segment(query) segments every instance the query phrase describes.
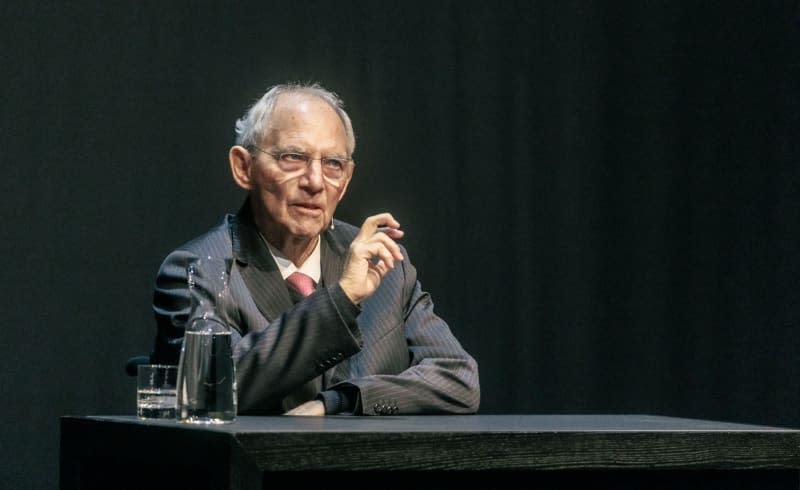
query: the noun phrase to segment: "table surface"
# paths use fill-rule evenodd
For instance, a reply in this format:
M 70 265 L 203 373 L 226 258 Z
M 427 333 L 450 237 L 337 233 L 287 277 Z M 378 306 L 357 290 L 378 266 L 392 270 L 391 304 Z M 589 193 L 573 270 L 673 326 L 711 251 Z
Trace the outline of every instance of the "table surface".
M 588 414 L 584 415 L 432 415 L 365 417 L 342 416 L 309 417 L 295 416 L 239 416 L 234 423 L 219 425 L 200 425 L 186 424 L 171 420 L 141 420 L 134 416 L 114 416 L 92 415 L 77 418 L 126 424 L 165 426 L 170 426 L 180 429 L 221 432 L 233 434 L 246 433 L 278 433 L 282 432 L 303 433 L 374 433 L 525 433 L 619 433 L 634 432 L 641 433 L 674 432 L 734 433 L 739 432 L 800 434 L 800 430 L 789 428 L 641 414 L 625 415 Z
M 436 482 L 436 488 L 461 488 L 468 483 L 494 487 L 497 476 L 533 478 L 567 480 L 560 488 L 597 487 L 597 479 L 607 479 L 607 488 L 619 489 L 618 482 L 632 480 L 628 488 L 651 488 L 654 481 L 675 483 L 668 488 L 776 488 L 798 488 L 800 473 L 800 429 L 649 415 L 437 415 L 362 417 L 241 416 L 229 425 L 191 425 L 172 420 L 140 420 L 133 416 L 63 416 L 61 426 L 61 466 L 63 489 L 82 488 L 82 478 L 95 478 L 97 485 L 89 488 L 141 488 L 152 483 L 140 481 L 129 469 L 147 467 L 150 475 L 156 471 L 165 482 L 175 478 L 175 467 L 190 469 L 201 488 L 260 489 L 271 476 L 288 472 L 304 481 L 296 488 L 316 488 L 329 486 L 332 473 L 340 474 L 335 481 L 352 482 L 345 474 L 368 472 L 386 484 L 385 472 L 391 474 L 392 489 L 407 488 L 401 475 L 407 475 L 413 484 L 423 471 L 427 482 Z M 154 447 L 170 458 L 150 458 Z M 182 479 L 177 487 L 164 484 L 163 488 L 188 488 Z M 720 479 L 719 486 L 708 486 L 711 477 Z M 768 486 L 765 479 L 778 479 L 782 483 Z M 749 478 L 751 486 L 740 486 L 742 479 Z

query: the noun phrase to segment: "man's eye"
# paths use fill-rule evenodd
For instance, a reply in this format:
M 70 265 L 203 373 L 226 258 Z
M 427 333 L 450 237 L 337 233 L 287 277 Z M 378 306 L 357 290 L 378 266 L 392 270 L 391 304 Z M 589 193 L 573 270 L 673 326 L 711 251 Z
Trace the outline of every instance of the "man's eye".
M 299 163 L 306 162 L 307 158 L 304 154 L 296 153 L 285 153 L 281 155 L 281 160 L 290 163 Z
M 327 158 L 324 160 L 324 164 L 329 167 L 340 169 L 344 167 L 344 161 L 340 159 L 332 158 Z

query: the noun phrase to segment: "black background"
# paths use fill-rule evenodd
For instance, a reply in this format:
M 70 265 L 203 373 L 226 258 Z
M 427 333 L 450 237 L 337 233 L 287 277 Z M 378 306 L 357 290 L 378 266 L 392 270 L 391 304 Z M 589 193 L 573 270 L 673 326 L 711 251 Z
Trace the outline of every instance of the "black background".
M 646 413 L 800 427 L 800 302 L 800 42 L 798 2 L 631 2 L 427 1 L 167 2 L 5 2 L 0 7 L 2 55 L 2 244 L 3 314 L 0 479 L 13 489 L 56 487 L 59 415 L 134 414 L 136 385 L 123 372 L 126 358 L 150 350 L 155 327 L 150 306 L 154 275 L 165 254 L 238 208 L 243 196 L 230 177 L 226 161 L 235 119 L 273 83 L 316 80 L 343 97 L 357 133 L 356 174 L 337 216 L 357 224 L 374 212 L 389 210 L 403 223 L 405 244 L 437 309 L 481 366 L 482 413 Z

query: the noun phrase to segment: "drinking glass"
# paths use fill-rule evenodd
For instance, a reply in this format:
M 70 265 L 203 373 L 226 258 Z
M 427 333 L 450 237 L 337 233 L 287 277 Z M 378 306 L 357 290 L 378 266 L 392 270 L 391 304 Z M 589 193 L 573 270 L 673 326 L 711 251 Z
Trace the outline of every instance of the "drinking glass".
M 176 419 L 176 396 L 177 366 L 148 364 L 138 366 L 137 379 L 137 416 L 141 419 Z

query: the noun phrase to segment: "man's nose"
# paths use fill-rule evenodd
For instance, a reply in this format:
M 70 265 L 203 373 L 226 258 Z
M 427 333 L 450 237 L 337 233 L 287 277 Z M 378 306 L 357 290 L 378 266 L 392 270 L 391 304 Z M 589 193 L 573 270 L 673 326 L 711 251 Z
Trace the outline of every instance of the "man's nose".
M 322 169 L 322 159 L 320 158 L 310 159 L 310 160 L 303 174 L 301 176 L 300 185 L 310 190 L 319 191 L 324 187 L 324 179 Z

